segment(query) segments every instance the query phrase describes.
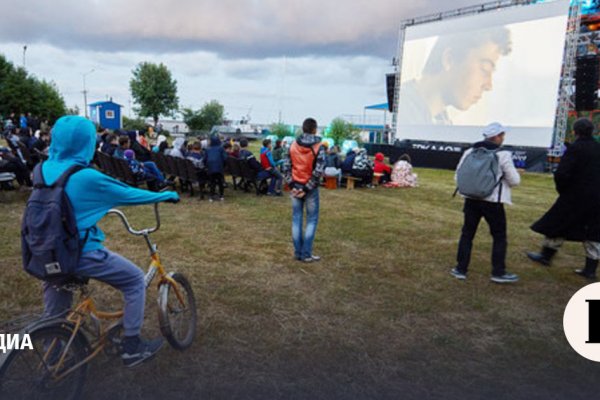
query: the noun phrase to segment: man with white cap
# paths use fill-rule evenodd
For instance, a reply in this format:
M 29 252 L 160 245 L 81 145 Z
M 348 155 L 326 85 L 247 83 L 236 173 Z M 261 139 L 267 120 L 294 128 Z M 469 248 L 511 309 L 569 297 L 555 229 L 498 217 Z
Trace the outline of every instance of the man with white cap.
M 492 259 L 492 273 L 491 280 L 496 283 L 509 283 L 518 281 L 518 276 L 506 271 L 505 261 L 507 249 L 506 216 L 503 204 L 511 204 L 511 188 L 520 184 L 520 176 L 514 165 L 511 152 L 500 149 L 508 129 L 499 123 L 495 122 L 485 127 L 482 133 L 485 140 L 476 143 L 464 153 L 457 167 L 456 177 L 458 185 L 458 190 L 465 199 L 464 206 L 464 222 L 458 247 L 456 267 L 451 270 L 451 275 L 460 280 L 466 279 L 471 253 L 473 239 L 482 216 L 489 226 L 493 238 Z M 470 189 L 464 189 L 475 184 L 485 185 L 485 165 L 492 168 L 491 177 L 487 177 L 488 181 L 492 179 L 489 189 L 478 192 L 477 187 Z

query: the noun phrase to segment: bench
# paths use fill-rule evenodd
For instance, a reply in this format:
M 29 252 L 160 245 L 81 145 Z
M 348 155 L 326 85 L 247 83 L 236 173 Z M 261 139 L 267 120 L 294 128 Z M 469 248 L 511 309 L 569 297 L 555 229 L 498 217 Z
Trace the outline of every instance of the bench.
M 380 178 L 385 175 L 382 173 L 374 173 L 372 179 L 372 185 L 375 186 L 379 185 L 380 181 Z
M 363 178 L 359 178 L 349 175 L 344 175 L 343 178 L 346 179 L 346 186 L 347 190 L 353 190 L 355 185 L 355 182 L 363 180 L 361 179 Z

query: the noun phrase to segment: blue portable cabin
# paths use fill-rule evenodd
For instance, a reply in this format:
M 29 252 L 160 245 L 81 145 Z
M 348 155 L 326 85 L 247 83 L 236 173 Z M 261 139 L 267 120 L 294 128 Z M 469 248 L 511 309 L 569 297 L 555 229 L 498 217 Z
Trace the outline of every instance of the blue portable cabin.
M 99 126 L 113 130 L 122 129 L 122 116 L 121 109 L 123 106 L 113 102 L 112 99 L 109 101 L 101 101 L 89 104 L 90 120 Z

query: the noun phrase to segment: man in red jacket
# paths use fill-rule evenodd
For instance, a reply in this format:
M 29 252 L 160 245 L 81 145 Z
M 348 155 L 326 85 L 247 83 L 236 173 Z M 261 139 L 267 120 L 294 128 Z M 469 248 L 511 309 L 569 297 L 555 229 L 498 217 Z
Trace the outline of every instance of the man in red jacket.
M 379 179 L 380 183 L 388 183 L 391 179 L 391 171 L 392 171 L 391 167 L 384 163 L 384 157 L 383 153 L 379 152 L 375 154 L 374 170 L 372 171 L 375 173 L 380 173 L 384 175 Z
M 317 128 L 317 121 L 308 117 L 303 123 L 303 133 L 292 144 L 283 166 L 285 180 L 291 190 L 293 212 L 292 217 L 292 237 L 295 249 L 295 259 L 305 262 L 319 261 L 320 257 L 313 254 L 312 249 L 319 216 L 319 190 L 320 180 L 324 173 L 326 162 L 326 153 L 320 137 L 316 136 Z M 306 207 L 306 229 L 302 231 L 305 205 Z

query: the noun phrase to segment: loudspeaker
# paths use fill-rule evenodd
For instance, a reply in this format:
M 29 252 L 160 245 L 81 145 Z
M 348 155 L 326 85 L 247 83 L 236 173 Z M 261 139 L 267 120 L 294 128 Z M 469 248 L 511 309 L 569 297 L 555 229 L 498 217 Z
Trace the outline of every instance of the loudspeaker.
M 595 104 L 597 97 L 596 92 L 598 88 L 599 70 L 599 59 L 596 55 L 577 57 L 575 80 L 576 89 L 575 96 L 575 107 L 576 111 L 587 111 L 595 109 Z
M 386 74 L 386 84 L 387 92 L 388 108 L 390 112 L 393 112 L 394 106 L 394 97 L 396 78 L 396 74 L 394 73 L 390 73 L 392 74 Z

